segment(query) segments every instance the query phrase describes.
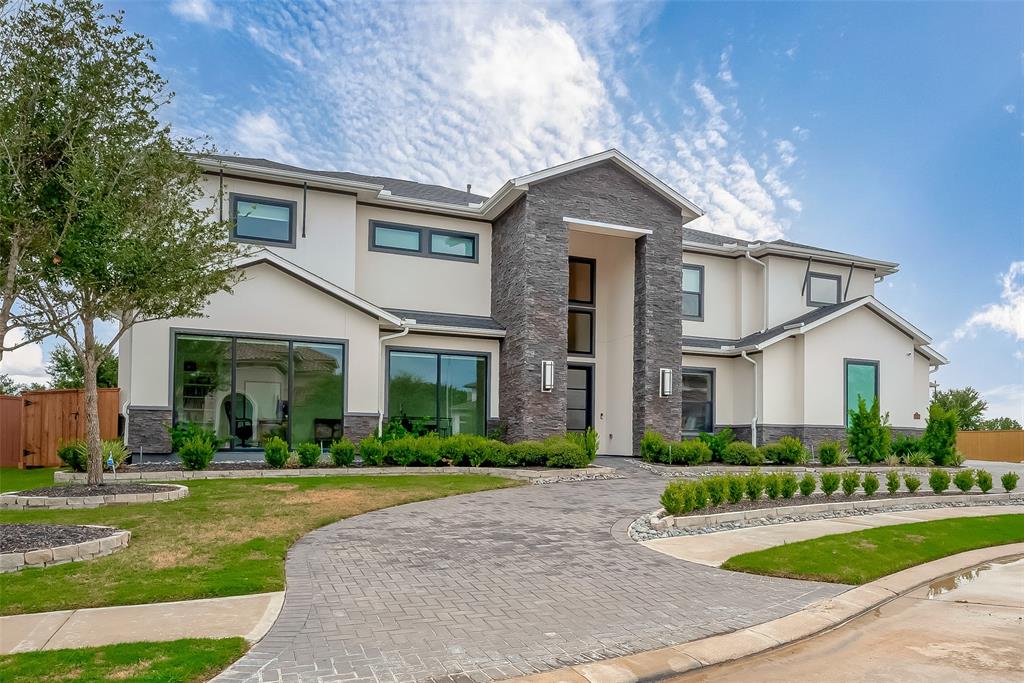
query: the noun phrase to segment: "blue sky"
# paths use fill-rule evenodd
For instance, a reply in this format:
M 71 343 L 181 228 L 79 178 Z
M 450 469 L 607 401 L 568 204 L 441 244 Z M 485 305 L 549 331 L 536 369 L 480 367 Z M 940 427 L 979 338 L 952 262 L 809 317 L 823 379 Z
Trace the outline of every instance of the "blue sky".
M 878 297 L 927 332 L 953 363 L 936 374 L 942 387 L 972 385 L 986 394 L 995 413 L 1024 419 L 1024 3 L 780 3 L 558 4 L 262 2 L 176 1 L 107 3 L 126 13 L 126 26 L 153 39 L 160 70 L 178 96 L 164 115 L 183 133 L 208 136 L 223 150 L 316 167 L 392 175 L 492 192 L 504 179 L 612 146 L 619 147 L 709 212 L 692 227 L 755 238 L 786 238 L 901 262 L 901 272 L 879 285 Z M 4 366 L 31 376 L 46 350 L 33 349 Z

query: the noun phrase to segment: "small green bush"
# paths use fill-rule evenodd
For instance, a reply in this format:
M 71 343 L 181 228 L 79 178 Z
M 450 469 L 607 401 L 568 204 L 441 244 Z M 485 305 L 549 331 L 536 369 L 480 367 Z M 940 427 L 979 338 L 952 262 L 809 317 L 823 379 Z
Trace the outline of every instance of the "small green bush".
M 799 487 L 798 481 L 796 475 L 790 471 L 779 475 L 781 496 L 786 499 L 793 498 Z
M 566 434 L 566 438 L 571 441 L 584 451 L 588 464 L 595 460 L 599 447 L 599 435 L 592 427 L 588 427 L 585 432 L 580 433 L 576 432 L 570 432 Z
M 829 472 L 821 474 L 821 489 L 826 496 L 830 496 L 838 490 L 840 483 L 840 476 L 836 473 Z
M 710 504 L 714 507 L 722 504 L 725 500 L 726 496 L 727 482 L 724 476 L 718 475 L 704 479 L 704 486 L 707 491 Z
M 873 473 L 867 473 L 864 477 L 862 485 L 865 496 L 872 496 L 878 489 L 880 485 L 878 477 Z
M 940 494 L 948 489 L 950 484 L 950 475 L 944 470 L 940 468 L 936 468 L 931 471 L 929 478 L 929 485 L 935 494 Z
M 853 495 L 860 484 L 861 477 L 859 472 L 853 471 L 843 472 L 841 481 L 844 494 L 849 497 Z
M 322 452 L 322 448 L 318 444 L 310 442 L 305 442 L 297 445 L 296 450 L 298 457 L 299 463 L 301 467 L 314 467 L 318 465 Z
M 590 459 L 584 450 L 576 444 L 563 439 L 559 441 L 544 442 L 547 449 L 546 460 L 546 466 L 554 468 L 586 468 L 590 463 Z
M 368 436 L 359 442 L 359 453 L 364 465 L 368 465 L 378 467 L 384 466 L 387 460 L 387 449 L 384 442 L 372 436 Z
M 817 482 L 814 476 L 807 472 L 799 481 L 799 489 L 802 496 L 807 497 L 812 495 L 817 486 Z
M 800 439 L 792 436 L 782 436 L 776 444 L 775 462 L 782 465 L 788 465 L 803 464 L 809 461 L 809 453 L 804 447 Z
M 536 441 L 522 441 L 511 444 L 508 448 L 508 458 L 509 462 L 512 466 L 525 467 L 540 467 L 545 465 L 547 460 L 547 451 L 543 443 Z
M 904 459 L 913 453 L 918 452 L 920 447 L 918 439 L 904 434 L 898 434 L 892 442 L 891 450 L 892 454 Z
M 758 449 L 748 442 L 742 441 L 733 441 L 727 445 L 723 451 L 723 460 L 726 464 L 735 465 L 750 465 L 755 466 L 764 464 L 765 459 L 763 454 Z
M 781 483 L 779 475 L 776 473 L 771 473 L 764 476 L 764 489 L 765 493 L 769 499 L 774 500 L 778 498 L 781 493 Z
M 640 446 L 641 458 L 647 462 L 663 462 L 667 456 L 669 444 L 661 434 L 653 431 L 646 431 L 641 440 Z
M 993 480 L 992 475 L 988 471 L 979 469 L 976 474 L 976 478 L 978 487 L 982 493 L 987 493 L 993 488 Z
M 203 470 L 207 468 L 214 457 L 214 449 L 208 440 L 199 435 L 191 437 L 181 444 L 177 452 L 183 466 L 187 470 Z
M 1007 472 L 1001 476 L 1000 480 L 1003 487 L 1006 492 L 1010 492 L 1015 489 L 1019 480 L 1019 475 L 1014 472 Z
M 745 489 L 745 493 L 748 499 L 752 501 L 756 501 L 760 499 L 765 487 L 765 477 L 755 470 L 746 476 L 744 484 Z
M 690 483 L 693 491 L 694 509 L 697 510 L 703 509 L 707 507 L 709 500 L 709 495 L 706 487 L 703 481 L 695 481 Z
M 190 439 L 197 437 L 201 438 L 209 443 L 215 452 L 219 448 L 224 444 L 224 439 L 219 438 L 213 430 L 198 424 L 189 422 L 181 422 L 169 427 L 168 431 L 170 435 L 172 452 L 178 452 L 183 444 Z
M 329 447 L 329 451 L 333 464 L 338 467 L 349 467 L 354 463 L 355 455 L 355 445 L 346 437 L 342 437 L 341 439 L 333 441 Z
M 840 464 L 842 456 L 841 444 L 835 440 L 824 440 L 818 444 L 818 457 L 822 466 L 834 466 Z
M 691 512 L 694 508 L 694 503 L 693 490 L 687 481 L 673 481 L 668 484 L 665 489 L 660 498 L 660 503 L 667 513 L 674 516 L 682 515 Z
M 698 439 L 694 439 L 670 444 L 673 462 L 681 462 L 686 465 L 699 465 L 711 462 L 712 456 L 712 450 L 706 443 Z
M 58 446 L 57 453 L 58 458 L 68 467 L 75 472 L 87 472 L 88 464 L 87 448 L 84 440 L 75 439 L 64 442 Z
M 921 480 L 917 477 L 912 475 L 904 474 L 903 480 L 906 487 L 910 493 L 915 493 L 919 488 L 921 484 Z
M 858 408 L 849 411 L 847 445 L 852 455 L 862 464 L 869 464 L 883 461 L 890 451 L 891 439 L 891 431 L 887 424 L 888 415 L 881 416 L 878 397 L 873 397 L 872 404 L 868 408 L 862 396 L 858 401 Z
M 277 436 L 271 436 L 263 442 L 265 461 L 268 466 L 275 469 L 283 468 L 288 460 L 289 454 L 288 444 L 281 438 Z
M 891 494 L 896 494 L 900 487 L 900 479 L 898 471 L 889 471 L 886 475 L 886 485 L 887 491 Z
M 953 478 L 953 483 L 961 492 L 966 493 L 974 487 L 975 483 L 975 478 L 973 470 L 969 469 L 958 471 Z
M 732 504 L 737 504 L 741 502 L 743 498 L 745 489 L 745 477 L 738 475 L 729 475 L 727 479 L 727 499 Z
M 718 462 L 722 462 L 724 458 L 724 452 L 727 446 L 734 441 L 735 437 L 731 429 L 727 427 L 716 434 L 704 432 L 700 433 L 698 438 L 710 448 L 712 455 L 712 460 Z
M 915 451 L 904 457 L 904 463 L 909 466 L 916 467 L 932 467 L 934 463 L 932 458 L 929 454 L 922 451 Z
M 757 451 L 760 456 L 761 462 L 766 463 L 775 464 L 779 462 L 780 454 L 780 446 L 776 443 L 772 443 L 768 444 L 764 444 L 757 448 Z
M 924 433 L 919 442 L 919 449 L 930 456 L 935 465 L 942 466 L 949 465 L 954 456 L 956 449 L 956 436 L 958 425 L 958 418 L 955 411 L 944 409 L 940 404 L 933 402 L 929 408 L 929 415 Z

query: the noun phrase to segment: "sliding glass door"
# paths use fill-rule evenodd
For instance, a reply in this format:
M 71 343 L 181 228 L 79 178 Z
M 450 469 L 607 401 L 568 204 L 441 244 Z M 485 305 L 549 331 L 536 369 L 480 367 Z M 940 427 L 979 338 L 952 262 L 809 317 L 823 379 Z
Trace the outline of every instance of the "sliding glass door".
M 388 419 L 400 421 L 408 430 L 416 427 L 446 435 L 462 433 L 483 435 L 486 431 L 487 391 L 487 357 L 482 355 L 391 350 L 388 357 Z

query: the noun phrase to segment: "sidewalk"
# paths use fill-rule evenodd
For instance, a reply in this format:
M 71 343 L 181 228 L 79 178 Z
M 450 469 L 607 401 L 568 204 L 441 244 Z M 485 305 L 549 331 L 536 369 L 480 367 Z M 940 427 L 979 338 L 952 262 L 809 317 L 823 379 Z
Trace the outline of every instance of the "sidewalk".
M 833 534 L 843 533 L 869 528 L 950 518 L 1014 514 L 1024 514 L 1024 505 L 1002 505 L 994 506 L 956 507 L 887 512 L 830 519 L 823 519 L 743 528 L 704 534 L 641 541 L 642 545 L 675 558 L 717 568 L 729 558 L 744 553 Z
M 98 646 L 126 642 L 149 641 L 167 641 L 185 638 L 214 638 L 243 637 L 250 642 L 257 642 L 267 632 L 279 613 L 284 599 L 284 591 L 233 597 L 73 610 L 0 617 L 0 654 Z

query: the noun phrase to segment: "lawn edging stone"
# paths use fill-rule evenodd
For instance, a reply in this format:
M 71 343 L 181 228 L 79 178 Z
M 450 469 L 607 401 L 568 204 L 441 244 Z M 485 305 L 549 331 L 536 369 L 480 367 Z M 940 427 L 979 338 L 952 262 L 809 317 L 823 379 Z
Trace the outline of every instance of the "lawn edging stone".
M 85 561 L 109 555 L 124 549 L 130 544 L 131 532 L 126 530 L 98 525 L 81 525 L 102 529 L 108 529 L 112 532 L 110 535 L 73 544 L 23 551 L 0 553 L 0 573 L 14 572 L 30 568 L 42 568 L 70 562 Z
M 0 494 L 0 509 L 69 509 L 92 508 L 109 505 L 167 502 L 181 499 L 189 495 L 188 487 L 176 484 L 160 484 L 162 490 L 156 490 L 151 493 L 126 493 L 97 496 L 30 496 L 15 492 Z M 63 483 L 84 483 L 84 474 L 82 481 L 74 480 L 59 480 L 57 474 L 73 474 L 69 473 L 54 472 L 55 481 Z M 109 482 L 119 480 L 111 475 L 106 475 L 105 480 Z M 170 486 L 173 490 L 164 490 Z

